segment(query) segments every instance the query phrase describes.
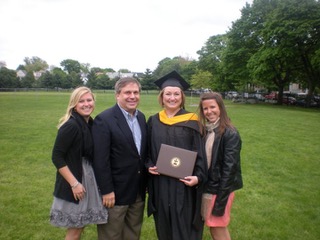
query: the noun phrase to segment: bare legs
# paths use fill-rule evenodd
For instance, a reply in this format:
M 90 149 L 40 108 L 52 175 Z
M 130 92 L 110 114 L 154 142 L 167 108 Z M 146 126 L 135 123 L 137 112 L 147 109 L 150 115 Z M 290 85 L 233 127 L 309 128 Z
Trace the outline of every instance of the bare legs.
M 80 240 L 82 232 L 84 228 L 68 228 L 67 231 L 66 235 L 65 240 Z
M 231 240 L 231 238 L 227 227 L 210 227 L 210 231 L 211 235 L 214 240 Z

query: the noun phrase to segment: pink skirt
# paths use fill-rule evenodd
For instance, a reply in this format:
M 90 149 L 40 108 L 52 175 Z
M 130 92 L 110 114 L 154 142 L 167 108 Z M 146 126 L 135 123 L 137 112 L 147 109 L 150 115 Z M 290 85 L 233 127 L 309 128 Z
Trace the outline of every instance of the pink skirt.
M 232 192 L 229 196 L 224 215 L 222 216 L 213 216 L 212 213 L 213 207 L 215 203 L 216 195 L 208 194 L 203 194 L 202 201 L 202 215 L 205 221 L 206 226 L 211 227 L 225 227 L 229 226 L 231 209 L 234 197 L 234 192 Z

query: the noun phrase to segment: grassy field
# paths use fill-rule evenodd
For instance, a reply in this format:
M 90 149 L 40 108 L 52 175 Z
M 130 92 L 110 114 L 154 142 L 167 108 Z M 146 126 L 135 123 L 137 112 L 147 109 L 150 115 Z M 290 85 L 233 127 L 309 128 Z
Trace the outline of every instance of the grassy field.
M 320 239 L 320 147 L 320 110 L 260 104 L 255 105 L 234 103 L 226 101 L 227 110 L 233 122 L 240 132 L 243 141 L 242 158 L 242 166 L 244 182 L 244 188 L 237 192 L 233 208 L 230 229 L 233 239 L 244 240 L 258 239 L 263 240 L 277 239 L 282 240 L 315 240 Z M 29 93 L 0 93 L 0 239 L 38 239 L 63 239 L 65 230 L 50 226 L 48 219 L 49 213 L 52 202 L 52 194 L 55 177 L 55 169 L 51 161 L 51 153 L 54 139 L 57 131 L 56 127 L 58 119 L 64 114 L 69 97 L 69 93 L 27 92 Z M 148 117 L 160 110 L 155 95 L 150 95 L 143 93 L 141 97 L 141 103 L 139 107 Z M 97 101 L 94 116 L 106 108 L 111 106 L 115 103 L 113 93 L 97 93 Z M 145 217 L 141 239 L 150 240 L 156 239 L 154 227 L 152 218 Z M 96 239 L 96 233 L 95 226 L 88 226 L 82 239 L 89 240 Z M 198 97 L 187 97 L 187 110 L 195 111 L 198 101 Z M 207 228 L 202 239 L 210 239 Z

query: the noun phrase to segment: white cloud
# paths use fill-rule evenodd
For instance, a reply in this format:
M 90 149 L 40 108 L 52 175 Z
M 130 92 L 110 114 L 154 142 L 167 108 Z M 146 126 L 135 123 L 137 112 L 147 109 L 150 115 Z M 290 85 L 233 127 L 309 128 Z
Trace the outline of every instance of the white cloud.
M 46 61 L 50 65 L 59 66 L 61 61 L 69 58 L 84 63 L 90 63 L 92 67 L 112 68 L 116 70 L 126 68 L 132 71 L 140 71 L 144 72 L 146 68 L 155 69 L 159 61 L 166 57 L 185 56 L 197 58 L 196 52 L 202 47 L 210 36 L 225 33 L 234 21 L 240 17 L 240 10 L 247 1 L 251 4 L 252 0 L 197 0 L 116 0 L 112 1 L 100 0 L 94 0 L 88 1 L 80 0 L 0 0 L 0 20 L 1 24 L 0 45 L 0 60 L 5 61 L 10 69 L 16 69 L 25 57 L 37 56 Z

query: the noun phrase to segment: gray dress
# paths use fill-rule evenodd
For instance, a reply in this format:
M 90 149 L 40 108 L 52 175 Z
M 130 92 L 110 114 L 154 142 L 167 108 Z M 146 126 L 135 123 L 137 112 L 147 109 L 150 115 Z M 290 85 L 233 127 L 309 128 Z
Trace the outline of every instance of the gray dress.
M 74 228 L 81 228 L 89 224 L 102 224 L 107 223 L 108 215 L 107 207 L 106 209 L 102 204 L 102 199 L 97 187 L 96 180 L 94 174 L 93 169 L 90 163 L 83 158 L 82 163 L 83 173 L 82 184 L 86 190 L 84 199 L 77 204 L 55 197 L 52 206 L 50 214 L 50 223 L 55 226 L 59 227 Z

